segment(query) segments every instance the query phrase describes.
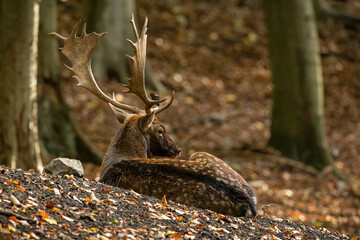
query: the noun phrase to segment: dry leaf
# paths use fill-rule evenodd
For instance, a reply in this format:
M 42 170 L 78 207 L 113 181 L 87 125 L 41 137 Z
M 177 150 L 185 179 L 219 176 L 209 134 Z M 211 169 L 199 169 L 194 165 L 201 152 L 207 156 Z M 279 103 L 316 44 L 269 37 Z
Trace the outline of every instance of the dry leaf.
M 40 215 L 43 219 L 49 218 L 49 216 L 46 212 L 39 210 L 38 211 Z
M 21 205 L 20 201 L 13 195 L 11 195 L 10 198 L 11 202 L 16 205 Z
M 63 218 L 68 221 L 72 222 L 75 221 L 71 218 L 64 215 L 62 215 Z
M 54 202 L 51 201 L 51 202 L 45 205 L 46 208 L 51 210 L 51 208 L 52 210 L 55 206 Z
M 20 191 L 24 192 L 27 190 L 25 188 L 21 186 L 17 186 L 14 190 L 15 191 Z
M 16 180 L 14 180 L 11 182 L 17 185 L 19 185 L 19 182 Z
M 56 225 L 57 223 L 58 222 L 54 219 L 48 218 L 44 218 L 45 221 L 51 224 Z

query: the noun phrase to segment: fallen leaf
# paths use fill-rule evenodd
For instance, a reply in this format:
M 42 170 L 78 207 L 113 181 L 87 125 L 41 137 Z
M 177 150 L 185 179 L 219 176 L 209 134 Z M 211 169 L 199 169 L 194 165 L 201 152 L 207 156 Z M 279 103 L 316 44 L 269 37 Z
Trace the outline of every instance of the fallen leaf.
M 164 195 L 162 199 L 162 204 L 166 206 L 167 206 L 167 201 L 165 195 Z
M 17 186 L 14 190 L 15 191 L 20 191 L 24 192 L 27 190 L 25 188 L 21 186 Z
M 50 218 L 44 218 L 45 221 L 51 224 L 56 225 L 57 223 L 58 222 L 54 219 Z
M 64 223 L 60 226 L 66 231 L 67 231 L 71 228 L 70 227 L 68 224 Z
M 50 188 L 46 186 L 43 186 L 43 189 L 46 190 L 53 191 L 53 188 Z
M 62 215 L 63 218 L 68 221 L 72 222 L 75 221 L 71 218 L 64 215 Z
M 133 205 L 139 204 L 138 201 L 137 201 L 134 199 L 129 198 L 127 199 L 121 199 L 125 202 Z
M 53 209 L 55 206 L 54 201 L 53 203 L 52 201 L 44 206 L 48 209 Z
M 29 227 L 30 227 L 30 224 L 25 220 L 19 220 L 19 223 L 24 226 Z
M 57 195 L 61 195 L 59 189 L 58 188 L 54 188 L 54 193 Z
M 49 216 L 46 212 L 39 210 L 38 211 L 39 213 L 42 218 L 45 219 L 49 218 Z
M 9 231 L 14 232 L 15 234 L 16 230 L 16 229 L 9 224 L 8 227 Z
M 112 199 L 109 199 L 105 202 L 110 205 L 115 205 L 117 202 L 116 201 Z
M 110 193 L 104 189 L 104 188 L 103 186 L 101 192 L 105 194 L 106 194 Z
M 13 195 L 11 195 L 10 198 L 11 202 L 16 205 L 21 205 L 20 201 Z
M 90 197 L 91 201 L 101 202 L 100 201 L 97 197 L 96 197 L 94 193 L 91 193 Z
M 119 221 L 115 219 L 116 220 L 113 220 L 112 219 L 111 224 L 119 224 Z
M 180 233 L 174 232 L 176 233 L 172 233 L 170 236 L 170 239 L 174 239 L 178 240 L 183 239 Z

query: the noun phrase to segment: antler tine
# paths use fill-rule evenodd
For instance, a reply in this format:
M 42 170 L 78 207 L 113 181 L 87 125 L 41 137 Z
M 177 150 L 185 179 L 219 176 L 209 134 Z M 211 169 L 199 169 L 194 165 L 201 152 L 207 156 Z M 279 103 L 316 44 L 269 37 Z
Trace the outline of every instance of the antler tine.
M 60 41 L 63 42 L 68 38 L 66 38 L 55 32 L 51 32 L 53 33 L 49 33 L 49 35 L 54 37 Z
M 86 35 L 86 29 L 87 25 L 88 24 L 84 23 L 81 36 L 82 37 Z M 106 33 L 105 32 L 105 34 L 106 34 Z
M 69 38 L 73 38 L 73 39 L 75 38 L 78 31 L 78 29 L 80 25 L 81 21 L 81 19 L 78 19 L 80 20 L 76 23 L 71 32 Z
M 160 107 L 156 110 L 156 114 L 158 114 L 167 109 L 172 103 L 174 98 L 175 93 L 173 90 L 172 95 L 170 101 L 164 105 Z
M 148 27 L 147 29 L 148 19 L 146 16 L 145 21 L 141 32 L 141 36 L 144 36 L 146 34 Z
M 131 78 L 128 78 L 129 83 L 126 87 L 128 88 L 126 92 L 128 93 L 132 93 L 138 96 L 142 101 L 145 105 L 145 109 L 146 113 L 150 113 L 152 105 L 157 105 L 167 99 L 154 100 L 149 98 L 146 92 L 145 85 L 145 81 L 144 74 L 145 70 L 146 52 L 146 45 L 147 37 L 146 33 L 147 29 L 147 24 L 148 20 L 146 18 L 140 37 L 138 33 L 133 14 L 132 13 L 131 23 L 134 33 L 136 42 L 132 42 L 131 40 L 127 40 L 134 49 L 134 56 L 125 55 L 129 58 L 131 65 Z
M 133 31 L 135 36 L 135 37 L 136 42 L 139 38 L 139 37 L 135 21 L 134 16 L 134 14 L 132 14 L 130 22 L 131 22 Z M 146 17 L 146 21 L 147 23 L 147 19 Z
M 81 20 L 79 20 L 77 24 L 73 28 L 69 37 L 64 37 L 57 33 L 49 33 L 53 36 L 59 40 L 63 43 L 64 47 L 59 49 L 69 60 L 72 66 L 73 67 L 65 66 L 71 70 L 74 75 L 72 76 L 78 81 L 77 85 L 86 89 L 107 103 L 110 103 L 114 106 L 130 113 L 142 113 L 142 111 L 136 107 L 121 103 L 116 101 L 115 99 L 108 96 L 100 89 L 93 75 L 91 67 L 91 59 L 97 46 L 99 42 L 101 37 L 107 33 L 102 33 L 100 34 L 93 32 L 89 34 L 86 33 L 86 23 L 83 28 L 81 36 L 79 37 L 76 36 Z

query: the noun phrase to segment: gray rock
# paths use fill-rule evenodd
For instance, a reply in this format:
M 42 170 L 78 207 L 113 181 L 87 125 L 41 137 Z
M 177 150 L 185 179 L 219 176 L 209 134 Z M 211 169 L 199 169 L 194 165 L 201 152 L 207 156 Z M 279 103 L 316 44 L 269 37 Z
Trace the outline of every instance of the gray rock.
M 53 160 L 44 168 L 43 172 L 52 174 L 61 175 L 67 174 L 69 175 L 73 174 L 74 176 L 83 177 L 84 175 L 84 170 L 80 161 L 75 159 L 61 158 L 57 158 Z

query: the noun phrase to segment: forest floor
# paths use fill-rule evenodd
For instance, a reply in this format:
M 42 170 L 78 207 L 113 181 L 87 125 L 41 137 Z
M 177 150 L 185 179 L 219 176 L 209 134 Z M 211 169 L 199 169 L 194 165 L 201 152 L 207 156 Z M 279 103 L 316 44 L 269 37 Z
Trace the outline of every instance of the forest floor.
M 135 192 L 106 185 L 92 179 L 75 177 L 71 175 L 60 176 L 36 173 L 32 170 L 26 171 L 11 169 L 0 166 L 0 239 L 67 239 L 92 240 L 99 239 L 103 240 L 114 239 L 222 239 L 343 239 L 355 240 L 357 237 L 329 231 L 324 228 L 303 225 L 282 218 L 241 218 L 221 215 L 209 210 L 198 209 L 167 201 L 165 197 L 160 200 L 150 197 L 143 196 Z
M 206 151 L 220 157 L 240 172 L 254 188 L 259 201 L 258 209 L 267 204 L 275 204 L 262 211 L 261 216 L 289 219 L 293 221 L 344 233 L 360 235 L 360 124 L 359 120 L 360 116 L 360 27 L 336 22 L 330 19 L 318 22 L 324 79 L 326 129 L 327 139 L 339 171 L 350 180 L 351 184 L 340 181 L 331 175 L 331 168 L 318 172 L 287 160 L 275 151 L 266 147 L 270 135 L 271 105 L 272 87 L 264 21 L 260 1 L 228 0 L 225 4 L 217 0 L 202 1 L 180 0 L 167 1 L 139 0 L 137 13 L 140 24 L 149 17 L 148 44 L 148 63 L 156 77 L 160 79 L 167 88 L 168 95 L 173 89 L 176 93 L 174 102 L 170 108 L 159 116 L 173 139 L 183 151 L 181 158 L 186 158 L 195 151 Z M 102 103 L 82 89 L 74 88 L 74 80 L 69 80 L 66 89 L 69 103 L 73 114 L 83 130 L 100 151 L 104 152 L 118 129 L 118 125 L 106 105 Z M 106 93 L 115 92 L 127 102 L 136 102 L 136 99 L 121 94 L 123 88 L 115 80 L 99 83 Z M 342 7 L 360 15 L 360 3 L 356 1 L 342 1 Z M 67 26 L 69 32 L 73 22 L 81 13 L 71 15 L 62 15 L 63 26 Z M 100 167 L 86 164 L 85 176 L 96 177 Z M 71 11 L 78 12 L 78 5 L 73 5 Z M 65 76 L 69 77 L 70 73 L 65 71 Z
M 239 218 L 218 214 L 212 211 L 189 207 L 169 201 L 164 198 L 160 200 L 150 197 L 143 196 L 135 192 L 106 185 L 87 178 L 80 178 L 69 175 L 60 176 L 47 174 L 41 174 L 30 171 L 15 170 L 0 166 L 0 192 L 1 196 L 0 205 L 0 239 L 100 239 L 104 240 L 111 239 L 207 239 L 346 239 L 356 240 L 355 236 L 348 236 L 344 234 L 330 232 L 324 228 L 302 225 L 282 218 Z

